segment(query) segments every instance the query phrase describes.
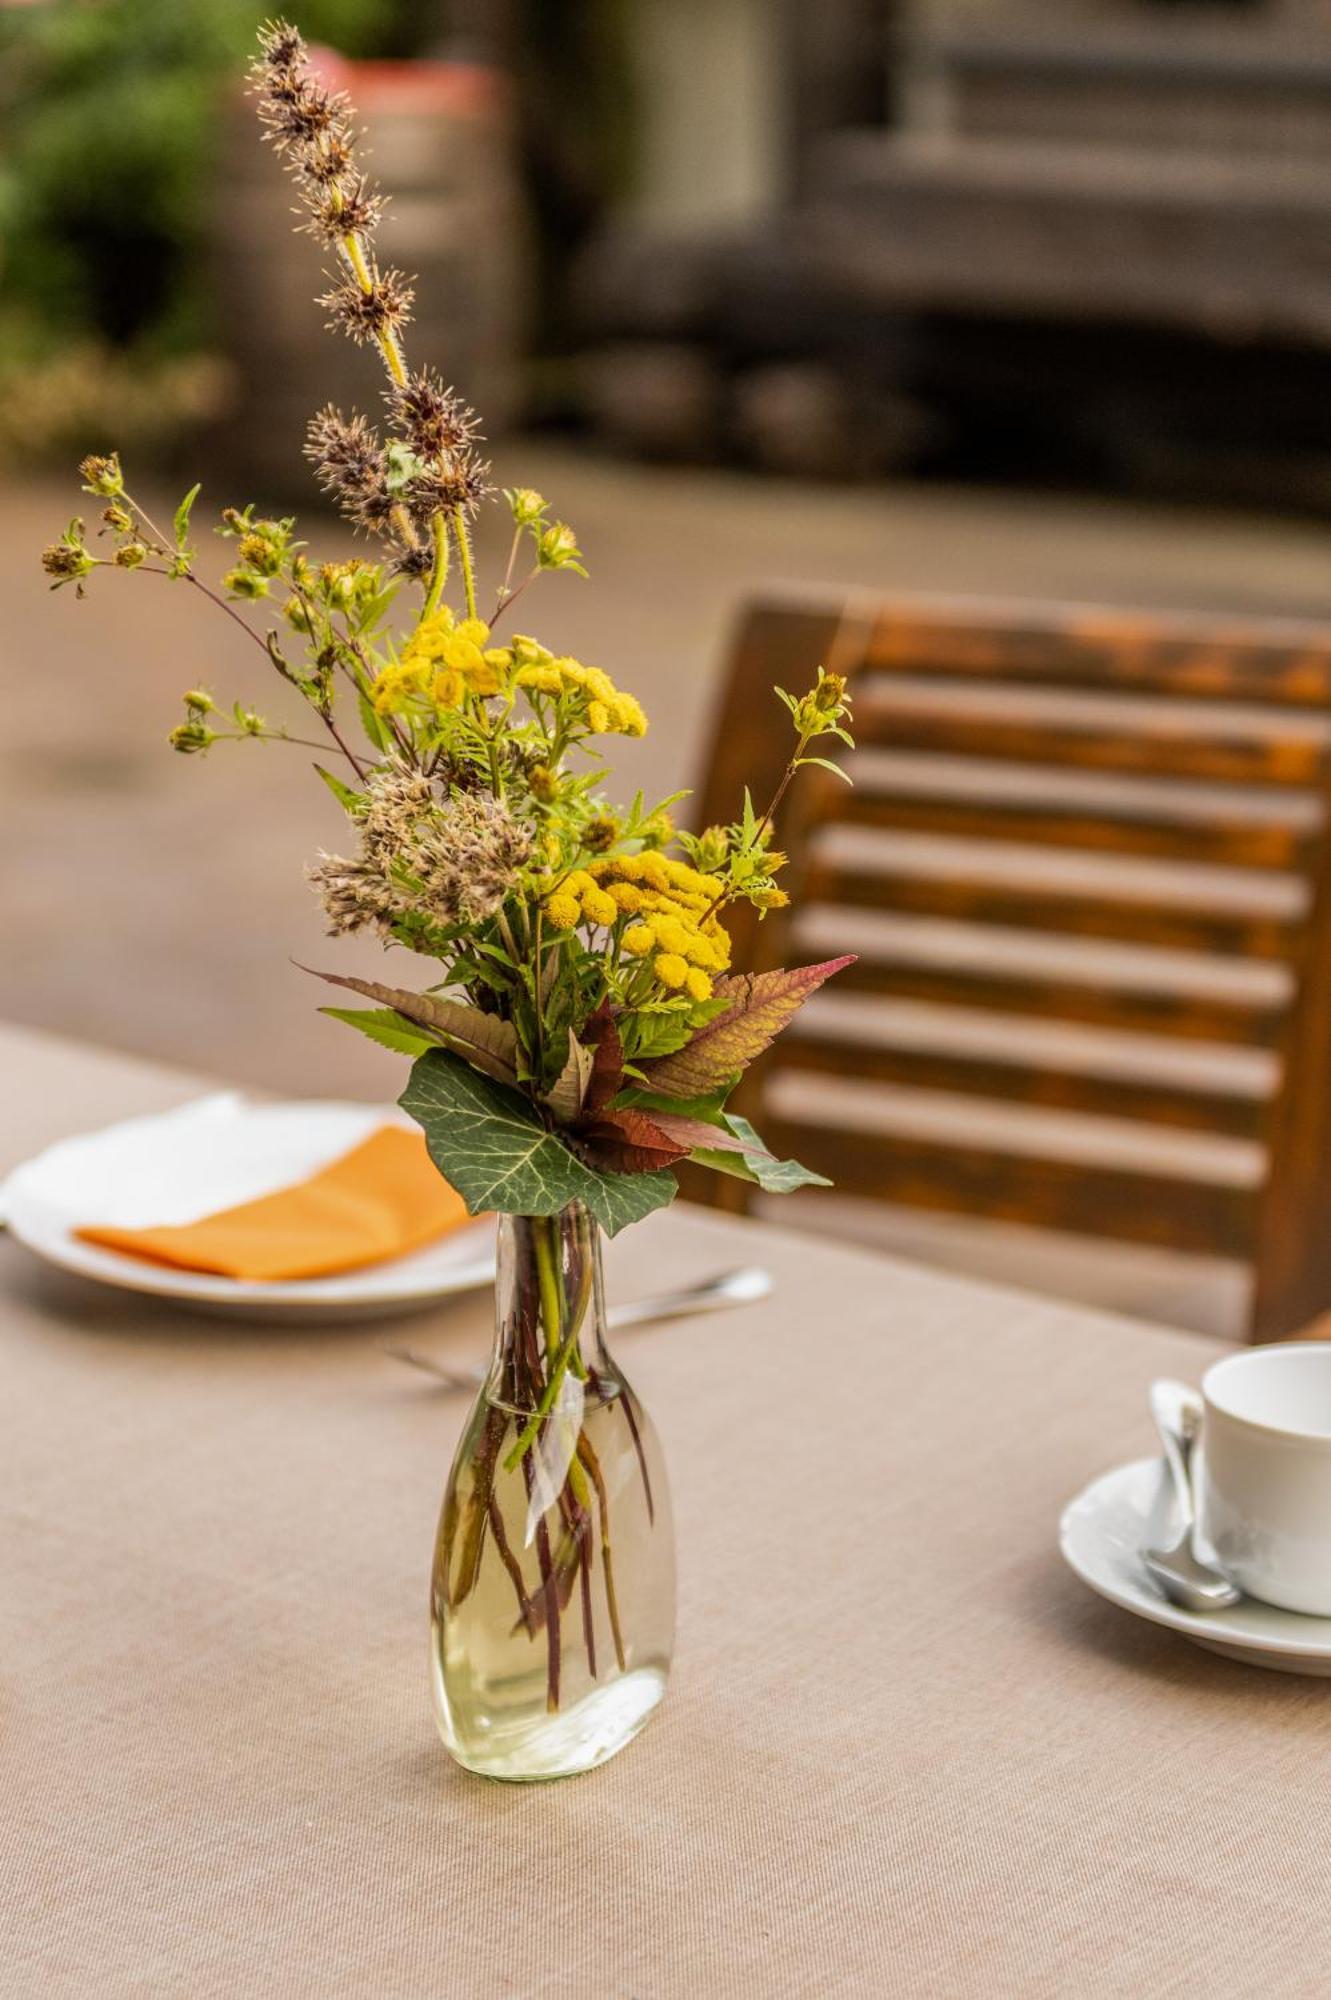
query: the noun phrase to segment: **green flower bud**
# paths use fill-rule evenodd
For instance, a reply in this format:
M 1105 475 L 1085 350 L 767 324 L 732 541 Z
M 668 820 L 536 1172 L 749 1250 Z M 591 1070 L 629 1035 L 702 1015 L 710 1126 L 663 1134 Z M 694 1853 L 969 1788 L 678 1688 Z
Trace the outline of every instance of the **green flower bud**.
M 263 533 L 253 532 L 242 536 L 237 551 L 240 563 L 266 577 L 271 577 L 277 574 L 281 564 L 281 549 L 280 542 Z
M 610 815 L 601 815 L 589 821 L 583 831 L 582 840 L 585 847 L 593 853 L 603 853 L 612 848 L 618 839 L 621 830 L 619 821 Z
M 504 496 L 508 503 L 515 523 L 520 527 L 531 527 L 542 521 L 548 504 L 536 490 L 527 488 L 504 489 Z
M 136 568 L 144 562 L 149 552 L 142 542 L 135 540 L 124 543 L 115 553 L 114 562 L 116 566 L 128 569 Z
M 89 456 L 81 462 L 79 469 L 86 490 L 101 496 L 111 498 L 119 496 L 123 490 L 123 479 L 118 456 L 113 454 L 109 456 Z
M 567 523 L 557 521 L 542 531 L 537 540 L 537 557 L 539 566 L 543 569 L 557 570 L 569 568 L 585 576 L 586 572 L 581 563 L 581 554 L 574 531 Z
M 168 740 L 172 748 L 183 754 L 192 754 L 206 751 L 216 739 L 216 733 L 200 722 L 192 721 L 179 725 L 171 731 Z

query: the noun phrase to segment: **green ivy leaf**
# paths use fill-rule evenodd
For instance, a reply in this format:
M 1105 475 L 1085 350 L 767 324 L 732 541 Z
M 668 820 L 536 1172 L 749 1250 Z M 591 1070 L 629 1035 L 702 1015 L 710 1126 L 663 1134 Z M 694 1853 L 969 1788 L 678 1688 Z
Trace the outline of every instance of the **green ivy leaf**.
M 321 1013 L 355 1027 L 373 1041 L 390 1050 L 416 1058 L 437 1045 L 429 1035 L 399 1014 L 389 1009 L 344 1009 L 333 1007 L 319 1008 Z
M 517 1093 L 483 1076 L 450 1052 L 436 1049 L 417 1059 L 399 1105 L 422 1126 L 434 1163 L 475 1214 L 488 1210 L 535 1216 L 555 1215 L 572 1201 L 582 1200 L 609 1236 L 672 1200 L 677 1190 L 673 1174 L 666 1170 L 627 1174 L 598 1172 L 586 1166 L 542 1124 L 531 1104 Z

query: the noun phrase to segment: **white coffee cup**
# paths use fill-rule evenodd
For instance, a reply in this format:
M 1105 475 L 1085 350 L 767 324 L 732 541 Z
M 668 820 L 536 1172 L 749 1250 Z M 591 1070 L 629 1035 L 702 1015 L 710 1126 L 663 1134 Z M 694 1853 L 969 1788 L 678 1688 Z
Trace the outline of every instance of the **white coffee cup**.
M 1278 1607 L 1331 1618 L 1331 1342 L 1303 1342 L 1250 1348 L 1214 1364 L 1203 1378 L 1204 1419 L 1198 1495 L 1201 1530 L 1226 1574 L 1248 1594 Z

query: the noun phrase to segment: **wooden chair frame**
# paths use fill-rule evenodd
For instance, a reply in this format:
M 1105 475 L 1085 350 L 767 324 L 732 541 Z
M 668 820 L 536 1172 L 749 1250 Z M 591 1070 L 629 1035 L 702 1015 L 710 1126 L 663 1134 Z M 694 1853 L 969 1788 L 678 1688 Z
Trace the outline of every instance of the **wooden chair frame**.
M 1331 717 L 1331 631 L 1298 622 L 1206 620 L 1068 606 L 773 592 L 750 604 L 740 621 L 700 799 L 701 824 L 727 819 L 745 785 L 761 807 L 778 780 L 790 747 L 771 698 L 774 684 L 800 690 L 819 663 L 860 685 L 857 724 L 886 747 L 965 758 L 1009 758 L 1079 770 L 1299 789 L 1320 799 L 1320 824 L 1308 831 L 1220 814 L 1190 837 L 1191 858 L 1295 874 L 1308 885 L 1306 913 L 1283 922 L 1174 905 L 1154 912 L 1121 896 L 1044 896 L 899 876 L 856 879 L 815 857 L 816 828 L 846 815 L 834 777 L 807 771 L 777 837 L 793 858 L 788 880 L 795 901 L 876 906 L 885 894 L 894 910 L 1105 939 L 1119 938 L 1288 966 L 1293 996 L 1268 1006 L 1216 997 L 1102 991 L 1036 976 L 957 979 L 950 971 L 856 965 L 840 987 L 1270 1049 L 1280 1061 L 1280 1082 L 1269 1100 L 1200 1113 L 1196 1094 L 1007 1064 L 875 1051 L 872 1078 L 1251 1136 L 1266 1146 L 1266 1171 L 1259 1187 L 1174 1183 L 1166 1210 L 1143 1198 L 1153 1184 L 1134 1172 L 1027 1157 L 994 1163 L 980 1153 L 888 1141 L 892 1170 L 881 1191 L 892 1200 L 1249 1259 L 1255 1274 L 1251 1337 L 1285 1338 L 1331 1306 L 1331 745 L 1309 737 L 1307 717 Z M 952 714 L 881 717 L 875 687 L 901 674 L 967 685 L 1232 705 L 1214 715 L 1264 710 L 1276 721 L 1183 740 L 1106 727 L 1088 732 Z M 918 796 L 879 801 L 861 796 L 847 812 L 859 825 L 1031 842 L 1047 849 L 1170 857 L 1177 836 L 1145 821 L 1105 822 L 1071 811 L 1031 814 L 1009 800 L 941 803 Z M 791 919 L 732 912 L 737 964 L 761 966 L 790 961 Z M 863 1075 L 863 1051 L 823 1045 L 815 1066 L 827 1074 Z M 745 1085 L 744 1104 L 758 1118 L 773 1070 L 785 1061 L 780 1045 Z M 773 1140 L 809 1150 L 811 1134 L 766 1117 Z M 844 1184 L 835 1136 L 820 1147 L 814 1134 L 814 1159 Z M 879 1192 L 870 1169 L 852 1174 L 847 1193 Z M 727 1180 L 715 1200 L 743 1206 L 744 1184 Z

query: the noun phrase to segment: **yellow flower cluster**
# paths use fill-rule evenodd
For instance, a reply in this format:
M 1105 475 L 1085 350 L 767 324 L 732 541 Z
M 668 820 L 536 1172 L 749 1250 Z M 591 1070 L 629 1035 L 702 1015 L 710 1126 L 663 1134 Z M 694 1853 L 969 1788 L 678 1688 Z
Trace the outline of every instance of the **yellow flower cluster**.
M 620 691 L 602 670 L 584 665 L 569 657 L 555 657 L 529 640 L 514 641 L 513 655 L 517 663 L 514 683 L 529 693 L 557 699 L 572 696 L 592 733 L 641 737 L 647 730 L 647 717 L 635 698 Z
M 617 921 L 620 912 L 614 900 L 599 885 L 588 870 L 573 870 L 543 902 L 542 908 L 547 921 L 557 930 L 571 930 L 584 922 L 597 926 L 608 927 Z
M 632 958 L 652 957 L 652 970 L 662 986 L 702 1002 L 713 995 L 713 975 L 725 970 L 730 962 L 730 939 L 712 911 L 718 884 L 682 862 L 653 851 L 596 860 L 588 869 L 573 870 L 542 903 L 545 919 L 557 930 L 572 930 L 582 923 L 608 928 L 627 915 L 635 919 L 623 933 L 622 945 Z
M 638 919 L 623 933 L 623 947 L 632 957 L 652 957 L 653 970 L 660 983 L 673 991 L 682 989 L 698 1002 L 712 997 L 714 974 L 725 970 L 730 962 L 730 939 L 712 910 L 718 894 L 716 882 L 683 862 L 653 851 L 635 855 L 611 857 L 593 864 L 590 872 L 619 910 Z
M 400 660 L 382 670 L 371 692 L 371 703 L 379 715 L 400 712 L 424 701 L 439 709 L 457 709 L 469 693 L 483 698 L 502 692 L 510 656 L 505 649 L 486 649 L 489 627 L 480 619 L 457 620 L 446 606 L 422 621 L 405 646 Z

